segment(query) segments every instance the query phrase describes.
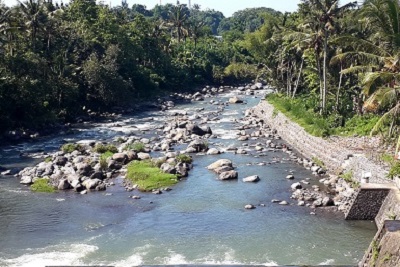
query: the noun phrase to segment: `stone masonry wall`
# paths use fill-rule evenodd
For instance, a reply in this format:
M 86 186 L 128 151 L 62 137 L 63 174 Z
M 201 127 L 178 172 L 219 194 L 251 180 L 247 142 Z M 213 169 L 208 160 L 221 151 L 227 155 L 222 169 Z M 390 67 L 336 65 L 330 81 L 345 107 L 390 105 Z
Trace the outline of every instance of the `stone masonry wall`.
M 375 219 L 376 224 L 378 228 L 382 227 L 385 220 L 393 220 L 395 216 L 398 221 L 400 218 L 400 194 L 399 190 L 395 189 L 393 189 L 393 191 L 392 189 L 383 203 L 381 208 L 378 214 Z
M 381 208 L 382 204 L 387 196 L 390 190 L 388 189 L 365 189 L 361 188 L 357 195 L 357 196 L 354 202 L 345 217 L 347 221 L 348 220 L 374 220 L 378 214 Z
M 334 172 L 338 170 L 353 171 L 353 177 L 360 181 L 364 172 L 371 172 L 370 183 L 390 183 L 391 181 L 386 178 L 387 171 L 381 166 L 368 159 L 365 155 L 355 153 L 339 145 L 331 140 L 313 136 L 309 134 L 299 125 L 293 122 L 280 112 L 276 112 L 275 108 L 263 99 L 258 105 L 250 110 L 252 114 L 260 118 L 264 119 L 264 122 L 277 131 L 280 136 L 302 154 L 311 159 L 314 157 L 322 161 L 329 170 Z

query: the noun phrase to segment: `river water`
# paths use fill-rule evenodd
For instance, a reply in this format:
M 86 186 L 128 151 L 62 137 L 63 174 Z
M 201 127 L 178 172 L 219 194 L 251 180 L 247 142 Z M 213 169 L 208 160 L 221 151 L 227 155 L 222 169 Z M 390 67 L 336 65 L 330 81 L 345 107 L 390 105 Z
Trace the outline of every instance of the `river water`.
M 297 179 L 311 178 L 315 184 L 319 178 L 313 176 L 311 172 L 288 160 L 288 155 L 282 152 L 268 152 L 265 156 L 237 155 L 230 153 L 213 156 L 194 156 L 194 168 L 187 179 L 175 186 L 171 192 L 157 195 L 126 191 L 119 185 L 121 179 L 116 180 L 116 186 L 110 187 L 104 192 L 96 192 L 85 195 L 75 194 L 71 191 L 52 194 L 32 193 L 13 176 L 0 176 L 0 266 L 90 265 L 100 265 L 131 266 L 143 264 L 246 264 L 271 266 L 304 264 L 315 265 L 355 265 L 360 259 L 376 231 L 373 222 L 344 221 L 342 215 L 317 210 L 316 215 L 310 215 L 311 209 L 295 205 L 283 206 L 271 203 L 272 199 L 286 200 L 294 204 L 290 199 L 290 183 L 284 177 L 293 170 Z M 0 165 L 7 167 L 26 167 L 39 161 L 19 156 L 21 152 L 34 149 L 42 149 L 49 152 L 56 151 L 65 140 L 77 140 L 86 139 L 109 140 L 124 133 L 149 127 L 153 129 L 165 122 L 164 113 L 152 110 L 135 116 L 125 116 L 119 119 L 119 125 L 112 123 L 94 124 L 78 128 L 76 134 L 46 138 L 38 142 L 2 147 L 0 151 Z M 219 114 L 219 120 L 209 125 L 219 138 L 210 140 L 210 146 L 222 148 L 244 145 L 234 139 L 235 120 L 243 116 L 242 112 L 260 102 L 260 97 L 242 96 L 248 102 L 243 105 L 231 105 Z M 232 182 L 216 181 L 216 175 L 204 168 L 219 158 L 230 158 L 237 167 L 240 180 Z M 206 102 L 177 105 L 176 110 L 187 110 L 190 115 L 196 113 L 195 109 L 201 107 L 208 111 L 216 111 L 217 107 Z M 255 184 L 242 183 L 241 178 L 258 174 L 262 180 Z M 219 95 L 217 99 L 226 101 L 233 93 Z M 256 210 L 246 210 L 242 207 L 247 204 L 257 205 Z M 128 198 L 132 193 L 143 196 L 139 201 Z M 250 146 L 265 139 L 247 141 Z M 256 164 L 276 162 L 262 167 Z M 149 131 L 146 135 L 151 136 L 155 131 Z M 152 121 L 147 121 L 147 117 L 154 117 Z

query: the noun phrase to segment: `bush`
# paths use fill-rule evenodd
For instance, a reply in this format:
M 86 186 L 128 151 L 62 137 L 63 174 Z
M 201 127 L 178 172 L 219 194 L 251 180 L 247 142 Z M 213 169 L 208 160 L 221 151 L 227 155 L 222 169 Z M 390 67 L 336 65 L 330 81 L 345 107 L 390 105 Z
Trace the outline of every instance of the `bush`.
M 177 156 L 176 155 L 176 160 L 180 163 L 184 163 L 191 164 L 193 161 L 193 159 L 191 158 L 192 157 L 186 154 L 181 154 Z
M 141 142 L 136 142 L 131 144 L 130 144 L 124 148 L 126 149 L 124 150 L 132 150 L 138 153 L 140 152 L 144 152 L 146 147 L 145 148 L 145 144 Z
M 101 154 L 108 152 L 115 153 L 119 152 L 118 151 L 118 150 L 115 146 L 110 144 L 106 145 L 100 144 L 96 144 L 95 148 L 94 146 L 94 151 Z
M 400 176 L 400 162 L 398 161 L 394 163 L 393 162 L 391 169 L 389 171 L 388 177 L 391 179 L 393 179 L 398 176 Z
M 144 191 L 150 191 L 154 189 L 157 189 L 174 185 L 179 181 L 177 175 L 162 173 L 160 169 L 153 166 L 152 162 L 148 161 L 134 161 L 128 165 L 127 170 L 126 178 L 138 185 L 139 190 Z
M 110 151 L 105 151 L 107 152 L 102 153 L 100 159 L 102 159 L 107 160 L 108 158 L 113 156 L 114 154 L 114 153 Z
M 49 179 L 47 178 L 38 178 L 31 187 L 31 190 L 37 192 L 39 192 L 52 193 L 56 191 L 55 187 L 49 184 Z
M 83 146 L 79 144 L 67 143 L 68 144 L 64 144 L 61 148 L 61 150 L 65 153 L 71 153 L 76 150 L 81 152 L 84 151 L 84 147 Z

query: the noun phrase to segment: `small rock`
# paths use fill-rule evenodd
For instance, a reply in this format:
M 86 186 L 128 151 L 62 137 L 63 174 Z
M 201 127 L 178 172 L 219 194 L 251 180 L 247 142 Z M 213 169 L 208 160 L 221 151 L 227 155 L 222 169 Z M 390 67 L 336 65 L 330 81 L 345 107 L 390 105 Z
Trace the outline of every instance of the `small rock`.
M 286 205 L 290 204 L 286 201 L 283 201 L 279 202 L 279 205 Z
M 246 204 L 244 208 L 247 209 L 253 209 L 257 208 L 253 205 L 249 204 L 247 206 Z
M 291 180 L 295 178 L 294 175 L 288 175 L 287 174 L 286 179 L 290 179 Z
M 254 175 L 252 176 L 248 176 L 250 177 L 243 178 L 243 182 L 254 182 L 252 183 L 260 181 L 260 179 L 258 175 Z

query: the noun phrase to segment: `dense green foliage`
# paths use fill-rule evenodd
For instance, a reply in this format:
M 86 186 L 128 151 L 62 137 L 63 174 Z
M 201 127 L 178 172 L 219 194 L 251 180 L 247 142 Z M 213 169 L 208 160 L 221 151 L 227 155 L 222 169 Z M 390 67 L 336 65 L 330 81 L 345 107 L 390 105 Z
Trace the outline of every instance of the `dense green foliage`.
M 33 183 L 34 184 L 30 187 L 32 191 L 38 192 L 49 193 L 53 193 L 56 191 L 55 187 L 49 184 L 49 179 L 47 178 L 39 178 Z
M 281 94 L 286 96 L 285 100 L 270 99 L 281 110 L 300 122 L 308 131 L 319 136 L 334 134 L 383 134 L 387 141 L 397 136 L 400 128 L 400 60 L 400 3 L 395 0 L 367 0 L 358 5 L 354 3 L 340 5 L 340 1 L 328 0 L 301 0 L 297 12 L 283 14 L 267 8 L 244 9 L 227 18 L 220 12 L 213 10 L 202 10 L 198 4 L 190 8 L 183 4 L 158 5 L 150 10 L 141 4 L 129 7 L 125 0 L 119 6 L 110 8 L 93 0 L 72 0 L 69 5 L 58 6 L 44 0 L 28 0 L 10 8 L 0 4 L 0 110 L 0 131 L 22 127 L 37 127 L 61 120 L 70 120 L 89 111 L 97 112 L 120 106 L 128 106 L 145 97 L 204 83 L 229 83 L 263 79 Z
M 126 178 L 130 180 L 134 183 L 138 185 L 139 189 L 142 191 L 150 191 L 154 189 L 158 189 L 163 188 L 174 185 L 179 181 L 176 175 L 163 173 L 159 168 L 149 161 L 134 161 L 128 165 L 127 170 Z
M 210 10 L 203 10 L 197 5 L 190 9 L 185 5 L 177 4 L 157 5 L 153 10 L 147 10 L 145 6 L 137 5 L 130 7 L 123 1 L 121 6 L 111 8 L 103 4 L 96 4 L 96 0 L 73 0 L 67 5 L 60 5 L 44 0 L 26 0 L 13 7 L 7 7 L 0 3 L 0 132 L 10 129 L 23 128 L 39 128 L 61 120 L 71 120 L 88 112 L 98 112 L 117 107 L 134 105 L 140 98 L 152 96 L 168 90 L 179 90 L 196 84 L 224 82 L 224 68 L 241 56 L 232 45 L 213 36 L 224 31 L 219 29 L 220 24 L 225 18 L 221 12 Z M 261 24 L 261 10 L 249 20 L 258 20 L 256 24 L 250 23 L 253 30 Z M 241 17 L 233 22 L 238 28 L 240 23 L 246 24 L 247 20 Z M 225 24 L 230 29 L 231 21 Z

